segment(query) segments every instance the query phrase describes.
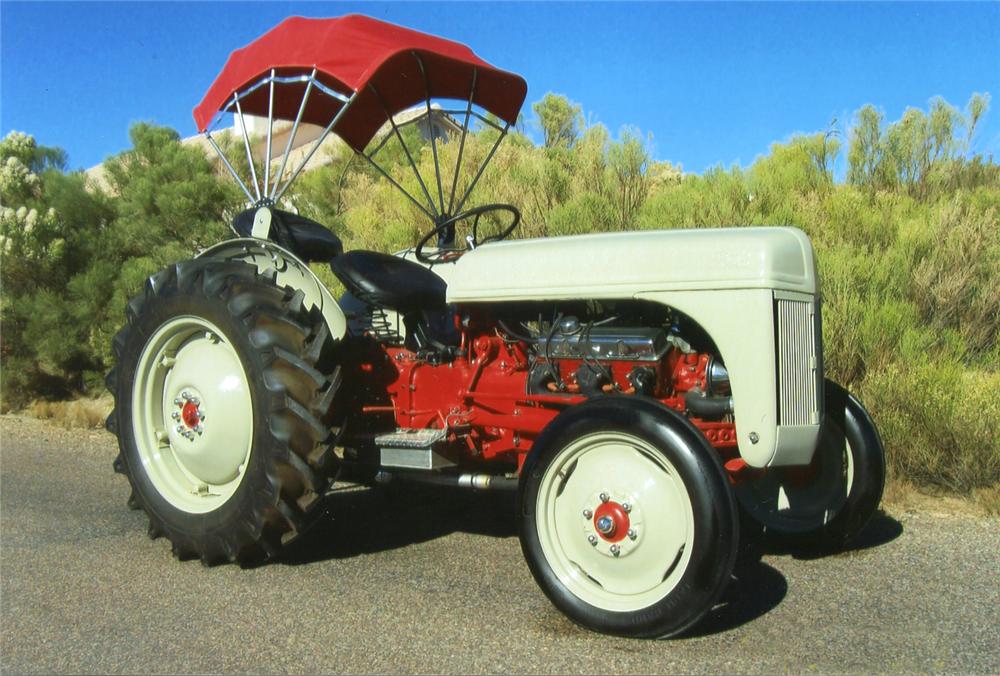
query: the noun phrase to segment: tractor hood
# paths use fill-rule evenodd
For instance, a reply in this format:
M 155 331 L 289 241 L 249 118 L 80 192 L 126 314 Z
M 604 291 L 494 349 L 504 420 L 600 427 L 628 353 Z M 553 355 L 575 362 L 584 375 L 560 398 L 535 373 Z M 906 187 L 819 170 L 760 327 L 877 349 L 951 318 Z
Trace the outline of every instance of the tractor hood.
M 434 267 L 448 281 L 447 302 L 467 302 L 630 297 L 639 292 L 772 288 L 813 294 L 818 290 L 812 246 L 803 231 L 789 227 L 747 228 L 649 231 L 521 240 L 487 244 L 465 254 L 453 264 Z

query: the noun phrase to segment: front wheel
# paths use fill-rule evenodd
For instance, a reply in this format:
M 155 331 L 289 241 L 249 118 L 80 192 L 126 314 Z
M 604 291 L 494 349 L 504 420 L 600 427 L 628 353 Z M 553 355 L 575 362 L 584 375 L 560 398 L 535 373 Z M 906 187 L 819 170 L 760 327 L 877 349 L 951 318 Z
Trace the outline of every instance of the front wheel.
M 883 447 L 874 423 L 858 399 L 837 384 L 828 380 L 825 389 L 826 415 L 812 463 L 808 466 L 769 469 L 740 483 L 735 490 L 742 511 L 749 522 L 757 526 L 766 542 L 780 547 L 837 550 L 860 533 L 878 507 L 884 487 L 886 465 Z
M 541 433 L 522 471 L 519 495 L 519 533 L 523 551 L 534 577 L 553 604 L 578 624 L 600 632 L 637 637 L 662 637 L 677 634 L 694 624 L 711 608 L 728 583 L 736 557 L 738 531 L 736 507 L 722 466 L 702 435 L 683 417 L 654 401 L 633 398 L 598 398 L 566 410 Z

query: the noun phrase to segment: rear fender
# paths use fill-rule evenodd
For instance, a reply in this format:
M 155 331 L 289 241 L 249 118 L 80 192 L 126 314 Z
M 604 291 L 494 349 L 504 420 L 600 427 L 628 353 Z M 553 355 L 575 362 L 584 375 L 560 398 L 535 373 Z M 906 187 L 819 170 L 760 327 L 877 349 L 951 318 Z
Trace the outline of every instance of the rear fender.
M 303 291 L 306 306 L 319 308 L 328 327 L 332 339 L 339 340 L 345 335 L 347 327 L 346 317 L 337 302 L 324 285 L 306 264 L 289 251 L 272 242 L 253 238 L 239 238 L 225 241 L 204 250 L 198 254 L 196 258 L 208 258 L 222 260 L 239 260 L 254 263 L 261 273 L 276 271 L 278 284 Z

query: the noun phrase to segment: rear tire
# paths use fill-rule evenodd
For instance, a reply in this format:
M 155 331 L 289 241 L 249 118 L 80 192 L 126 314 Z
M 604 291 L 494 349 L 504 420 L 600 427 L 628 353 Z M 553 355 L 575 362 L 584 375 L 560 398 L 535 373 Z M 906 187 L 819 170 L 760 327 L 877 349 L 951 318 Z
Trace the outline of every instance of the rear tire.
M 562 412 L 538 437 L 522 471 L 518 501 L 519 531 L 523 552 L 534 577 L 553 604 L 579 625 L 601 632 L 636 637 L 662 637 L 678 634 L 694 624 L 711 608 L 728 584 L 737 554 L 738 530 L 737 510 L 723 467 L 702 434 L 680 415 L 652 400 L 610 397 L 593 399 Z
M 875 424 L 858 399 L 829 379 L 826 383 L 826 416 L 812 464 L 806 467 L 774 468 L 741 483 L 735 491 L 746 520 L 756 524 L 765 544 L 781 548 L 838 551 L 860 533 L 878 508 L 884 487 L 886 467 L 884 451 Z
M 194 260 L 171 266 L 154 275 L 126 308 L 127 323 L 112 342 L 117 364 L 106 381 L 117 403 L 106 425 L 118 438 L 120 452 L 113 469 L 125 475 L 133 491 L 128 501 L 148 514 L 150 537 L 167 536 L 178 559 L 199 558 L 207 565 L 229 560 L 252 564 L 274 555 L 321 514 L 322 497 L 335 464 L 332 431 L 323 423 L 339 384 L 339 370 L 321 362 L 329 359 L 332 339 L 318 309 L 305 309 L 302 292 L 276 286 L 274 273 L 261 275 L 254 265 L 236 261 Z

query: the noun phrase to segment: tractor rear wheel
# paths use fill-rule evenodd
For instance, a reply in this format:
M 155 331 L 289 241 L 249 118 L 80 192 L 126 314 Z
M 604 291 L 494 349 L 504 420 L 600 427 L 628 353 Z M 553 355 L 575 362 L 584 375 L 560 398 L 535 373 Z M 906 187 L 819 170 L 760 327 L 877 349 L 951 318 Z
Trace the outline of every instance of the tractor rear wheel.
M 580 625 L 602 632 L 637 637 L 662 637 L 678 634 L 694 624 L 712 607 L 730 580 L 737 553 L 738 523 L 736 507 L 723 467 L 702 434 L 680 415 L 654 401 L 635 398 L 596 398 L 562 412 L 538 437 L 522 471 L 518 500 L 520 541 L 531 572 L 553 604 Z
M 200 558 L 206 565 L 229 560 L 251 564 L 274 555 L 322 513 L 320 506 L 334 463 L 331 429 L 323 422 L 339 385 L 339 371 L 322 362 L 330 358 L 331 337 L 319 311 L 304 307 L 302 293 L 276 286 L 274 274 L 261 274 L 254 265 L 233 261 L 194 260 L 171 266 L 154 275 L 126 308 L 127 323 L 112 342 L 117 364 L 106 380 L 117 404 L 106 425 L 117 436 L 120 450 L 113 469 L 127 477 L 133 490 L 128 503 L 148 513 L 150 537 L 167 536 L 178 558 Z

